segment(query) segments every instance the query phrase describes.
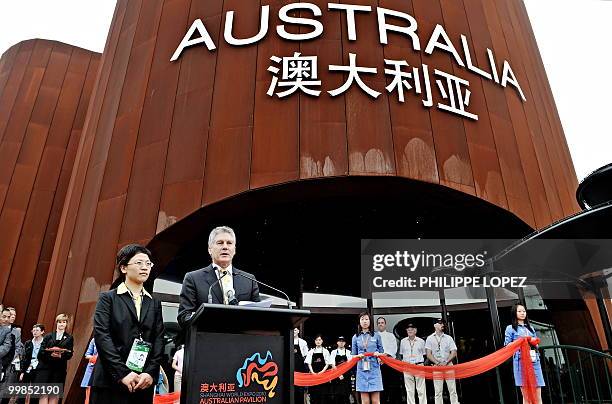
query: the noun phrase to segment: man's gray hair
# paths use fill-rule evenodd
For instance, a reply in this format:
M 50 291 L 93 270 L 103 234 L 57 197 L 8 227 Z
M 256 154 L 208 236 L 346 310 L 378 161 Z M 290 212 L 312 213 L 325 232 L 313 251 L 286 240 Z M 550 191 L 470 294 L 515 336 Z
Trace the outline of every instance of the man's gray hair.
M 234 231 L 230 227 L 226 226 L 220 226 L 215 228 L 214 228 L 211 232 L 208 239 L 208 245 L 210 248 L 213 244 L 216 236 L 221 233 L 226 233 L 230 235 L 231 235 L 234 240 L 234 244 L 236 244 L 236 237 Z

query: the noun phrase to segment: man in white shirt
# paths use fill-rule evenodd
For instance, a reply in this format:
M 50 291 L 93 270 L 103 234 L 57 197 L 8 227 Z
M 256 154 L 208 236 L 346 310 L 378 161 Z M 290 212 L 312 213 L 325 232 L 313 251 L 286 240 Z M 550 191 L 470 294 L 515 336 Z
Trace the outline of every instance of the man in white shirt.
M 331 382 L 331 400 L 327 401 L 336 404 L 350 404 L 351 387 L 350 372 L 339 376 L 339 378 L 335 379 Z M 342 364 L 351 360 L 352 356 L 350 350 L 346 349 L 346 339 L 342 336 L 337 337 L 337 348 L 331 351 L 330 362 L 333 369 Z
M 342 363 L 350 361 L 352 358 L 351 351 L 345 348 L 346 341 L 344 337 L 340 336 L 337 340 L 337 348 L 331 351 L 330 358 L 330 363 L 333 368 Z M 344 360 L 336 360 L 336 357 L 345 357 Z
M 457 347 L 452 337 L 444 333 L 444 322 L 442 318 L 435 320 L 434 324 L 435 332 L 427 337 L 425 345 L 428 359 L 432 362 L 434 366 L 447 366 L 454 365 L 452 361 L 457 355 Z M 452 377 L 452 372 L 448 372 L 450 377 L 445 379 L 449 393 L 451 404 L 459 404 L 458 395 L 457 396 L 455 381 Z M 443 404 L 443 390 L 444 380 L 440 380 L 434 379 L 435 399 L 435 404 Z
M 299 332 L 300 332 L 299 328 L 294 328 L 294 346 L 299 346 L 300 353 L 303 359 L 302 360 L 307 356 L 308 352 L 308 347 L 307 342 L 303 339 L 299 337 Z
M 380 394 L 382 404 L 390 403 L 397 404 L 399 395 L 397 390 L 400 384 L 399 375 L 396 371 L 388 366 L 381 364 L 381 372 L 384 390 Z M 377 322 L 377 332 L 381 338 L 385 354 L 393 358 L 396 358 L 398 346 L 396 338 L 394 334 L 386 330 L 387 323 L 385 317 L 378 317 Z
M 403 361 L 415 365 L 423 365 L 426 352 L 425 341 L 416 335 L 417 329 L 414 324 L 410 323 L 406 326 L 407 336 L 401 340 L 399 352 Z M 426 388 L 425 379 L 421 377 L 415 376 L 408 373 L 404 373 L 404 381 L 407 394 L 407 404 L 415 404 L 415 389 L 418 396 L 418 400 L 419 404 L 427 404 Z

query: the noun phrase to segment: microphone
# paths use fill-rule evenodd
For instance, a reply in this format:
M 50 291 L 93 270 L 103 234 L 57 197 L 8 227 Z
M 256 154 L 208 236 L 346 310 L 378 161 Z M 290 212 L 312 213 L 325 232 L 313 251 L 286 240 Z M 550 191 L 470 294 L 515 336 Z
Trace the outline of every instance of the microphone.
M 238 305 L 239 303 L 235 296 L 235 292 L 234 289 L 229 289 L 226 293 L 226 295 L 228 302 L 229 305 Z
M 287 303 L 289 309 L 292 309 L 291 301 L 290 301 L 289 297 L 286 293 L 281 290 L 276 288 L 256 279 L 238 272 L 234 272 L 234 275 L 236 275 L 240 276 L 257 283 L 270 289 L 282 294 Z
M 208 292 L 208 304 L 212 304 L 212 289 L 215 285 L 220 283 L 224 276 L 228 275 L 228 271 L 226 269 L 220 277 L 219 277 L 217 281 L 210 285 Z

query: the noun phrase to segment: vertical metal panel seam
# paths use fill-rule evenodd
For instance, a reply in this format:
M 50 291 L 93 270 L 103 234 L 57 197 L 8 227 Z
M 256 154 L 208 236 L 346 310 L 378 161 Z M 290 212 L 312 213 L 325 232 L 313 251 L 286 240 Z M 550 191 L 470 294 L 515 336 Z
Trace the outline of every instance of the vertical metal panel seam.
M 251 114 L 250 137 L 249 158 L 248 171 L 247 190 L 251 190 L 252 165 L 253 161 L 253 147 L 254 141 L 255 119 L 256 103 L 257 81 L 257 75 L 259 48 L 259 44 L 255 44 L 256 48 L 254 59 L 255 63 L 254 79 L 253 90 L 253 98 Z M 260 23 L 261 25 L 261 19 L 262 7 L 261 0 L 259 0 L 259 14 L 258 14 Z
M 535 93 L 539 92 L 537 86 L 532 86 L 532 81 L 528 72 L 536 69 L 534 65 L 532 69 L 528 68 L 529 64 L 527 58 L 533 55 L 529 55 L 529 50 L 525 49 L 526 53 L 525 58 L 521 58 L 520 64 L 522 65 L 528 85 L 529 92 L 535 100 Z M 544 190 L 546 190 L 546 187 L 544 183 L 543 173 L 545 172 L 545 168 L 537 155 L 537 149 L 532 133 L 529 133 L 529 139 L 535 155 L 536 161 L 540 171 L 538 176 Z M 536 110 L 537 123 L 540 129 L 545 148 L 547 147 L 544 139 L 544 128 L 542 127 L 542 123 Z M 529 128 L 529 121 L 527 118 L 527 111 L 524 103 L 521 103 L 522 110 L 526 120 L 527 127 Z M 545 191 L 546 199 L 550 217 L 553 218 L 553 210 Z M 545 150 L 548 157 L 548 163 L 552 169 L 550 157 L 547 150 Z M 559 205 L 563 206 L 558 194 L 556 196 L 559 201 Z M 557 186 L 553 174 L 553 184 L 556 189 Z M 516 29 L 510 20 L 510 24 L 514 27 L 513 31 Z M 509 5 L 507 1 L 505 5 Z
M 18 157 L 21 153 L 24 141 L 28 131 L 28 127 L 34 110 L 37 104 L 41 88 L 47 74 L 50 59 L 54 49 L 53 43 L 50 47 L 49 58 L 46 59 L 46 63 L 44 68 L 44 72 L 36 91 L 36 95 L 33 99 L 32 107 L 29 112 L 26 124 L 23 131 L 23 135 L 19 144 L 19 149 L 17 152 L 17 157 L 12 167 L 10 176 L 8 178 L 7 191 L 5 196 L 1 202 L 0 200 L 0 216 L 4 211 L 4 207 L 13 183 L 13 178 L 18 160 Z M 2 274 L 0 274 L 0 295 L 4 295 L 9 281 L 15 250 L 13 253 L 13 257 L 11 258 L 6 277 Z M 40 43 L 43 41 L 37 39 L 35 43 Z M 25 221 L 25 214 L 24 219 Z
M 70 53 L 59 89 L 49 124 L 49 127 L 46 132 L 45 139 L 38 162 L 32 186 L 28 196 L 28 200 L 25 206 L 24 215 L 21 221 L 18 232 L 19 236 L 11 261 L 11 264 L 9 268 L 9 275 L 6 282 L 5 288 L 10 284 L 11 276 L 13 273 L 13 266 L 19 246 L 24 235 L 23 232 L 24 225 L 27 220 L 30 207 L 35 188 L 36 182 L 40 172 L 40 168 L 49 137 L 56 113 L 61 97 L 64 84 L 70 66 L 70 62 L 74 53 L 74 48 L 70 48 Z M 31 212 L 31 214 L 36 214 L 36 212 Z M 16 166 L 18 163 L 17 159 Z M 47 219 L 50 217 L 50 214 Z
M 474 194 L 479 198 L 478 191 L 476 184 L 476 176 L 474 170 L 474 166 L 472 162 L 472 155 L 471 157 L 467 130 L 465 124 L 465 120 L 460 118 L 455 119 L 460 119 L 461 125 L 463 129 L 463 137 L 465 141 L 466 148 L 467 154 L 469 160 L 470 170 L 472 174 L 472 181 L 474 189 Z M 444 28 L 446 24 L 444 17 L 444 12 L 442 4 L 442 0 L 438 2 L 440 14 Z M 454 64 L 451 60 L 451 67 L 453 74 L 457 75 L 457 72 Z M 481 199 L 485 199 L 483 196 Z M 460 184 L 463 185 L 468 185 L 466 184 Z M 467 15 L 466 20 L 467 22 Z
M 521 169 L 523 176 L 523 182 L 525 185 L 525 190 L 526 188 L 530 209 L 532 222 L 535 226 L 536 223 L 534 209 L 533 207 L 534 205 L 530 191 L 527 185 L 527 174 L 522 160 L 520 157 L 520 153 L 518 145 L 516 138 L 516 130 L 513 122 L 510 117 L 510 125 L 512 128 L 513 135 L 511 140 L 512 140 L 516 147 L 517 153 L 519 157 Z M 500 19 L 497 6 L 494 7 L 498 23 L 500 24 L 501 32 L 506 49 L 509 49 L 507 42 Z M 510 115 L 510 109 L 504 93 L 504 98 L 507 109 Z M 493 1 L 494 4 L 497 4 L 497 1 Z
M 11 47 L 7 52 L 3 53 L 0 57 L 0 72 L 6 65 L 10 64 L 7 74 L 7 78 L 4 82 L 4 84 L 0 85 L 0 98 L 1 98 L 5 87 L 9 80 L 11 74 L 15 65 L 16 59 L 21 49 L 22 42 L 19 42 Z M 14 52 L 13 54 L 9 54 L 10 50 Z
M 49 299 L 51 299 L 51 291 L 56 277 L 60 286 L 63 281 L 68 261 L 81 202 L 80 195 L 73 195 L 77 186 L 80 194 L 83 190 L 89 170 L 91 160 L 83 161 L 83 153 L 90 154 L 94 144 L 95 136 L 100 120 L 101 112 L 109 85 L 109 79 L 112 72 L 112 66 L 108 68 L 108 76 L 103 77 L 104 68 L 104 62 L 112 64 L 118 45 L 110 52 L 112 45 L 109 41 L 115 31 L 119 38 L 124 23 L 127 6 L 127 0 L 119 0 L 116 6 L 111 26 L 120 19 L 119 26 L 116 31 L 110 30 L 106 45 L 101 59 L 86 118 L 84 123 L 66 196 L 55 241 L 45 289 L 41 303 L 41 307 L 49 307 Z M 69 223 L 69 232 L 64 232 L 65 226 L 72 200 L 75 200 L 75 206 L 73 210 L 74 220 Z M 45 318 L 53 317 L 55 314 L 48 314 L 46 309 L 39 314 L 39 322 L 45 322 Z M 60 297 L 58 292 L 51 304 L 54 308 L 51 313 L 56 312 Z M 89 151 L 85 150 L 88 138 L 87 134 L 91 132 L 92 143 Z M 83 165 L 83 181 L 78 180 L 79 170 Z M 99 98 L 99 113 L 92 109 Z M 62 268 L 57 268 L 58 259 L 62 261 Z M 55 271 L 64 271 L 55 276 Z M 50 279 L 52 285 L 47 285 Z M 66 233 L 66 238 L 62 237 Z
M 25 72 L 27 71 L 27 66 L 29 66 L 34 48 L 34 44 L 31 50 L 29 50 L 29 54 L 27 63 L 25 65 L 24 72 L 21 77 L 17 86 L 17 92 L 15 98 L 12 103 L 10 109 L 9 114 L 7 118 L 7 124 L 4 130 L 0 134 L 0 144 L 2 143 L 3 139 L 8 127 L 8 122 L 9 120 L 17 100 L 19 92 L 19 88 L 21 88 L 21 84 L 25 76 Z M 13 62 L 9 76 L 9 80 L 11 75 L 12 75 L 15 64 Z M 15 55 L 15 63 L 17 58 L 19 54 L 22 50 L 21 45 L 19 51 Z M 4 93 L 5 86 L 2 90 L 2 94 L 0 94 L 0 102 L 2 96 Z M 36 40 L 31 40 L 35 43 Z
M 493 125 L 489 117 L 489 129 L 491 133 L 491 139 L 495 148 L 495 154 L 497 157 L 496 162 L 499 169 L 499 173 L 503 188 L 504 192 L 504 199 L 509 212 L 510 204 L 508 198 L 504 177 L 501 168 L 499 153 L 497 146 L 497 142 L 494 133 Z M 470 39 L 472 44 L 475 49 L 474 42 L 471 38 L 473 37 L 470 20 L 465 13 L 466 7 L 467 7 L 464 0 L 460 0 L 463 6 L 464 13 L 466 17 L 466 21 L 469 31 Z M 488 114 L 490 115 L 489 103 L 488 103 L 484 88 L 484 81 L 482 78 L 478 78 L 481 83 L 483 91 L 483 101 Z
M 88 239 L 88 247 L 85 251 L 84 261 L 86 267 L 89 260 L 89 252 L 91 249 L 91 244 L 100 200 L 99 201 L 104 175 L 108 162 L 108 158 L 105 158 L 104 165 L 105 169 L 103 170 L 102 179 L 97 190 L 97 195 L 94 208 L 93 208 L 93 216 L 91 222 L 91 228 L 87 235 Z M 122 81 L 121 88 L 118 92 L 118 96 L 120 99 L 125 87 L 125 80 L 133 48 L 133 41 L 136 34 L 138 24 L 143 5 L 145 0 L 142 0 L 139 7 L 134 28 L 134 33 L 131 39 L 130 50 L 127 56 L 127 61 L 125 65 L 125 69 L 122 74 Z M 121 99 L 118 100 L 116 109 L 112 113 L 112 118 L 108 118 L 113 120 L 113 126 L 110 132 L 108 144 L 106 151 L 107 156 L 112 142 L 112 138 L 116 128 L 117 120 L 117 116 L 121 102 Z M 78 309 L 78 299 L 77 301 L 77 307 L 75 307 L 74 317 L 76 323 L 76 316 Z M 81 273 L 81 282 L 83 281 L 83 277 L 85 273 L 85 268 Z M 122 28 L 117 38 L 118 41 L 123 31 L 123 23 Z M 112 66 L 109 73 L 109 81 L 112 74 Z M 104 101 L 100 107 L 100 111 L 103 111 Z M 97 125 L 94 137 L 96 137 L 98 131 L 98 127 Z M 84 183 L 87 182 L 87 176 L 86 174 Z M 113 63 L 116 53 L 116 51 L 113 55 Z M 95 140 L 92 146 L 92 151 L 95 145 Z M 64 276 L 66 276 L 68 271 L 65 271 Z M 58 304 L 61 299 L 61 297 L 59 297 Z M 126 15 L 127 13 L 127 6 L 126 8 Z M 72 240 L 70 244 L 72 246 Z M 74 230 L 72 234 L 74 235 Z
M 73 120 L 70 128 L 71 134 L 66 145 L 66 149 L 63 155 L 59 174 L 53 192 L 53 198 L 44 231 L 37 260 L 37 269 L 40 262 L 45 240 L 47 235 L 51 229 L 49 229 L 50 222 L 53 215 L 53 207 L 57 193 L 58 184 L 61 178 L 61 169 L 64 165 L 65 159 L 68 152 L 68 146 L 70 142 L 70 139 L 73 135 L 74 127 L 85 88 L 87 78 L 94 54 L 88 54 L 89 58 L 83 84 L 79 98 L 79 99 Z M 28 304 L 23 312 L 27 313 L 29 308 L 29 304 L 32 294 L 35 291 L 31 290 L 28 299 Z M 83 134 L 81 130 L 80 137 Z M 64 194 L 64 199 L 67 197 Z
M 208 135 L 206 141 L 206 146 L 204 156 L 203 168 L 201 182 L 202 180 L 202 189 L 199 203 L 200 207 L 204 206 L 204 200 L 206 189 L 206 180 L 205 182 L 207 161 L 209 148 L 212 118 L 213 114 L 214 98 L 216 84 L 217 69 L 221 47 L 218 46 L 215 53 L 215 66 L 212 79 L 213 80 L 211 94 L 211 105 L 208 120 Z M 221 34 L 225 22 L 224 5 L 225 0 L 221 0 L 221 14 L 218 34 L 217 36 L 219 45 L 221 41 Z
M 172 130 L 174 122 L 178 91 L 180 83 L 180 79 L 182 64 L 182 58 L 179 62 L 179 66 L 176 75 L 177 79 L 176 80 L 177 84 L 174 93 L 174 100 L 171 114 L 170 115 L 170 122 L 167 139 L 165 150 L 165 154 L 164 165 L 161 173 L 160 180 L 161 183 L 156 212 L 157 212 L 156 223 L 158 221 L 162 201 L 164 193 L 165 175 L 168 162 L 168 150 L 172 134 Z M 189 29 L 189 21 L 190 13 L 188 10 L 186 20 L 186 29 Z M 157 234 L 157 224 L 155 224 L 151 238 Z M 194 0 L 190 0 L 189 5 L 189 9 L 190 11 Z M 163 7 L 162 9 L 162 15 L 163 13 Z M 160 18 L 160 24 L 161 22 L 161 16 Z M 142 120 L 142 114 L 141 116 L 141 122 Z

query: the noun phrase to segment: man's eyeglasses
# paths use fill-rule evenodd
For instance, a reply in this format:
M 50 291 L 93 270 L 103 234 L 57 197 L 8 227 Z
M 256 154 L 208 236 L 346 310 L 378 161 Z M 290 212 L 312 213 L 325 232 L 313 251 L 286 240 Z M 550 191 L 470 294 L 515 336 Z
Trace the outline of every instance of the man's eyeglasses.
M 136 261 L 134 262 L 126 264 L 129 265 L 135 265 L 139 267 L 143 267 L 143 266 L 150 269 L 151 268 L 155 265 L 150 261 Z

